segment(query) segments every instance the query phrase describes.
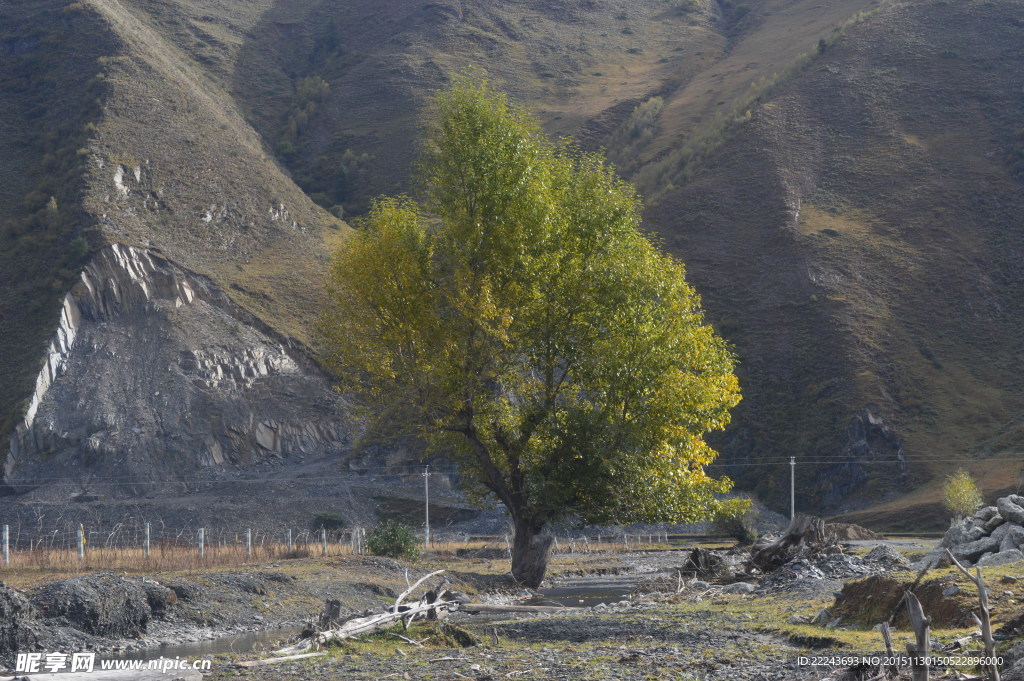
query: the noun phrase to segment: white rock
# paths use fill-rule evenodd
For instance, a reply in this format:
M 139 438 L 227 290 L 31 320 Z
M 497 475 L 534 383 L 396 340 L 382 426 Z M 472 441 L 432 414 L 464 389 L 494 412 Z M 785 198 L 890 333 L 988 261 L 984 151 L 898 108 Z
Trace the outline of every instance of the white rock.
M 742 582 L 738 582 L 728 585 L 723 588 L 723 592 L 729 594 L 747 594 L 753 592 L 756 587 L 754 584 Z

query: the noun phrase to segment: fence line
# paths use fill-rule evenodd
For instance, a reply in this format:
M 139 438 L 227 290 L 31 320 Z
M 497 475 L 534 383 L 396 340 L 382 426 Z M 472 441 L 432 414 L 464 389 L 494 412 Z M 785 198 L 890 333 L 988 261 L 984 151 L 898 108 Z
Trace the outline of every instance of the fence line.
M 120 523 L 105 531 L 91 529 L 82 524 L 70 525 L 48 532 L 22 536 L 21 527 L 2 526 L 0 569 L 36 568 L 75 571 L 118 568 L 179 569 L 269 562 L 315 556 L 357 555 L 366 552 L 366 528 L 359 527 L 342 530 L 271 530 L 249 527 L 239 531 L 201 527 L 169 528 L 163 525 L 156 529 L 151 522 L 130 524 Z M 680 536 L 661 531 L 656 533 L 563 534 L 555 537 L 555 551 L 559 553 L 588 553 L 611 550 L 634 550 L 672 545 Z M 441 552 L 478 548 L 503 548 L 511 555 L 511 535 L 496 536 L 448 535 L 433 533 L 430 549 Z

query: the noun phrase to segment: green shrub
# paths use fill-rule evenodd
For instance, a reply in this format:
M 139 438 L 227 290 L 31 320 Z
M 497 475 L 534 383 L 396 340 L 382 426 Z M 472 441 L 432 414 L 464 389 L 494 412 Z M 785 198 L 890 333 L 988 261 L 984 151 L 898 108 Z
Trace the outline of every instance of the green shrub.
M 394 520 L 386 520 L 379 524 L 366 537 L 367 547 L 371 554 L 414 561 L 419 558 L 419 544 L 411 528 Z
M 759 512 L 749 497 L 741 497 L 736 504 L 727 504 L 719 514 L 713 518 L 714 533 L 733 538 L 743 545 L 752 544 L 758 537 L 756 526 Z

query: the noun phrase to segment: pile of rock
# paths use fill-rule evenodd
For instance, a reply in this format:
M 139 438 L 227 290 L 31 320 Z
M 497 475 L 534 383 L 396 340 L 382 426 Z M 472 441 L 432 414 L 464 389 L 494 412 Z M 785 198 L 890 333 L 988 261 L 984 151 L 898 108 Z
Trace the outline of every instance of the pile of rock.
M 971 517 L 953 523 L 937 547 L 925 557 L 920 565 L 940 566 L 946 563 L 945 548 L 949 550 L 963 566 L 977 565 L 982 567 L 1024 561 L 1024 496 L 1010 495 L 998 500 L 995 505 L 982 508 Z
M 23 595 L 6 587 L 0 581 L 0 660 L 4 659 L 18 650 L 31 650 L 37 639 L 37 633 L 34 628 L 34 621 L 35 613 L 30 603 Z
M 879 546 L 863 557 L 845 554 L 835 554 L 816 559 L 797 557 L 787 563 L 763 580 L 760 589 L 765 590 L 778 590 L 793 582 L 805 582 L 809 580 L 844 580 L 882 574 L 890 571 L 910 568 L 909 562 L 889 546 Z

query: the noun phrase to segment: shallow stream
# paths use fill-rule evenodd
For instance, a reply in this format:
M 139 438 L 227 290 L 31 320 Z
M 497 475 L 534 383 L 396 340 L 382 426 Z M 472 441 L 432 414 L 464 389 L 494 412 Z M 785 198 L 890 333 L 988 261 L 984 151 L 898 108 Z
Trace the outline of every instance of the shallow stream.
M 154 659 L 195 658 L 224 653 L 247 653 L 257 650 L 271 650 L 283 646 L 288 639 L 300 632 L 303 627 L 289 627 L 243 633 L 203 641 L 157 646 L 129 652 L 104 655 L 108 659 Z M 641 577 L 637 575 L 616 575 L 612 576 L 582 577 L 567 579 L 540 591 L 537 597 L 517 603 L 523 605 L 561 605 L 576 608 L 615 603 L 627 599 Z

